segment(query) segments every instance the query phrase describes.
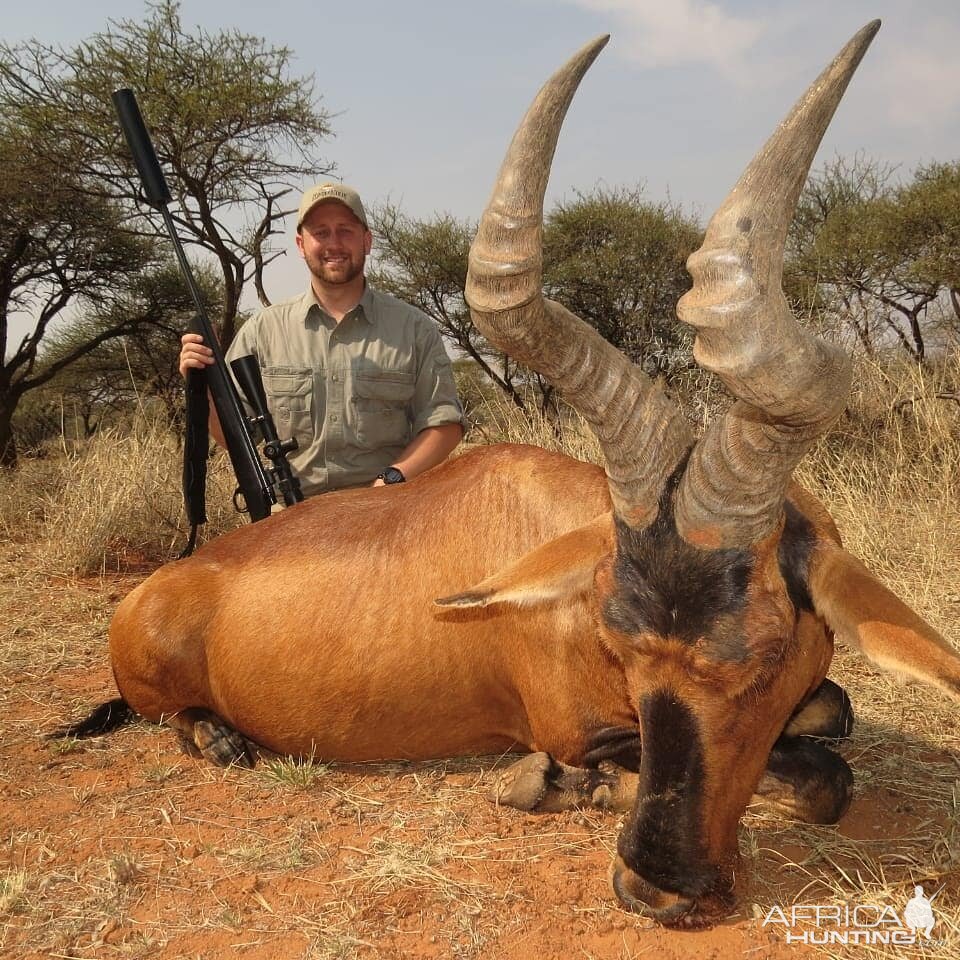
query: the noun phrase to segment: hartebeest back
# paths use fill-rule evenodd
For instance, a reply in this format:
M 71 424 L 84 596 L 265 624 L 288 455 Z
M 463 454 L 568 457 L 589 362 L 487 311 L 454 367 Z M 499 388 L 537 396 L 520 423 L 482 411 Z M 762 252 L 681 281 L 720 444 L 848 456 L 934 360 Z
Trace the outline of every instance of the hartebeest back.
M 253 745 L 331 760 L 434 757 L 514 748 L 551 754 L 522 770 L 506 794 L 525 807 L 625 795 L 598 765 L 605 759 L 637 772 L 614 872 L 614 888 L 624 905 L 674 925 L 704 925 L 724 913 L 732 898 L 737 823 L 755 789 L 811 820 L 836 819 L 849 798 L 849 770 L 841 759 L 803 735 L 849 730 L 848 702 L 826 678 L 835 632 L 885 669 L 906 673 L 960 696 L 960 660 L 950 646 L 843 550 L 826 509 L 790 481 L 796 462 L 842 410 L 849 366 L 842 353 L 798 327 L 780 292 L 783 243 L 789 219 L 819 139 L 878 24 L 860 31 L 807 93 L 750 167 L 708 227 L 704 247 L 689 261 L 695 288 L 681 301 L 681 317 L 697 328 L 696 358 L 721 376 L 738 400 L 698 441 L 671 401 L 598 334 L 541 293 L 542 199 L 564 112 L 606 38 L 586 46 L 544 86 L 514 137 L 471 252 L 467 294 L 477 324 L 492 342 L 545 375 L 585 417 L 601 441 L 606 471 L 530 447 L 494 446 L 473 451 L 406 485 L 323 496 L 208 544 L 194 557 L 160 569 L 122 602 L 111 627 L 110 648 L 118 688 L 133 711 L 181 730 L 214 762 L 248 762 Z

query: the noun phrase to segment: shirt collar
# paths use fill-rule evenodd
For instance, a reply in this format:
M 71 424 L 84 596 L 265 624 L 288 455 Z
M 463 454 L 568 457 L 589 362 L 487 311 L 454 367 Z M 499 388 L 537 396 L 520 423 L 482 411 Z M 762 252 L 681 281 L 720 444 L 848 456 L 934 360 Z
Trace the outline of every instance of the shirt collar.
M 353 315 L 370 325 L 374 324 L 375 312 L 375 296 L 369 281 L 365 281 L 364 292 L 358 304 L 359 310 L 355 307 Z M 309 318 L 312 311 L 316 310 L 321 317 L 330 317 L 318 302 L 312 288 L 309 287 L 301 299 L 302 313 L 305 324 Z

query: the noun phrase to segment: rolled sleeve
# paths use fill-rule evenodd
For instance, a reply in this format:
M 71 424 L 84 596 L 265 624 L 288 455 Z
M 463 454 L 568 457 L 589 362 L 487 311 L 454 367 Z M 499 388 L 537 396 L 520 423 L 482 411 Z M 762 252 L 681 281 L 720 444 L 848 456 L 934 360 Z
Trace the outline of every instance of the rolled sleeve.
M 432 324 L 423 324 L 420 336 L 418 369 L 412 405 L 413 417 L 412 431 L 414 435 L 427 428 L 452 423 L 463 425 L 463 412 L 458 398 L 450 359 L 445 350 L 439 332 Z

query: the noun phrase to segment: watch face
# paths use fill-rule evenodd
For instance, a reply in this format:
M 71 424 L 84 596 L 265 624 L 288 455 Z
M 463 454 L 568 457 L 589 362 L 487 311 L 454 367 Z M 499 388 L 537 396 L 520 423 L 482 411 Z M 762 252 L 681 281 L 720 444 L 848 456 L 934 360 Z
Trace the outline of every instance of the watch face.
M 385 469 L 382 475 L 385 483 L 390 484 L 401 483 L 405 482 L 405 478 L 402 472 L 397 468 L 391 466 Z

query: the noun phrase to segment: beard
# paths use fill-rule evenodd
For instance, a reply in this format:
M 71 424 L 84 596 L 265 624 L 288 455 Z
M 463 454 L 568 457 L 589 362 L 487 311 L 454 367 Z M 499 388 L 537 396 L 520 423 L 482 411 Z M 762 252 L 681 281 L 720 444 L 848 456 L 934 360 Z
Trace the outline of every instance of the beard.
M 305 258 L 308 268 L 313 276 L 323 283 L 330 285 L 344 285 L 350 283 L 363 273 L 365 262 L 365 256 L 361 254 L 358 259 L 348 253 L 344 259 L 337 263 L 327 263 L 320 255 L 315 255 Z

